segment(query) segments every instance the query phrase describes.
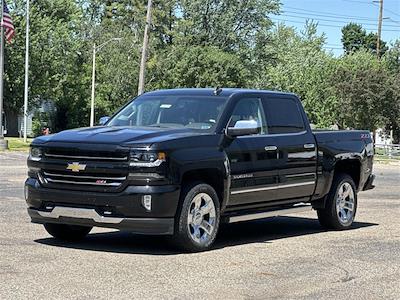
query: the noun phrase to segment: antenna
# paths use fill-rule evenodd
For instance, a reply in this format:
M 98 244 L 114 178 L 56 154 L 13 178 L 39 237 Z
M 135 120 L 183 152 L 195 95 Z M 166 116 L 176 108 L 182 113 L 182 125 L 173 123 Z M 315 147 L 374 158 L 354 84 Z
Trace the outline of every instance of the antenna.
M 214 95 L 217 96 L 222 92 L 222 88 L 218 87 L 215 87 L 217 88 L 214 90 Z

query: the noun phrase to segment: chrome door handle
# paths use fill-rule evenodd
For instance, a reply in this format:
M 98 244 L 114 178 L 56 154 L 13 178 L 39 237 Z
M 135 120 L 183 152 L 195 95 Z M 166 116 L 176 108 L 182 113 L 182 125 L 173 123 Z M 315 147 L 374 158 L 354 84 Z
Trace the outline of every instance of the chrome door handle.
M 315 148 L 315 144 L 311 143 L 309 144 L 304 144 L 304 148 L 307 149 L 314 149 Z
M 267 146 L 263 149 L 265 149 L 265 151 L 276 151 L 278 149 L 277 146 Z

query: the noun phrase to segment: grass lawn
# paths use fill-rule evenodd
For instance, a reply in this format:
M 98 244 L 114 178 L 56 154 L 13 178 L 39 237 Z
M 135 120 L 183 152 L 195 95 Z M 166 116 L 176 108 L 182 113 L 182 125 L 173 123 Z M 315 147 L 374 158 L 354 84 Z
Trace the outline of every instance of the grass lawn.
M 8 139 L 8 146 L 10 151 L 27 151 L 29 150 L 29 146 L 32 141 L 32 139 L 28 139 L 26 144 L 23 139 L 24 138 L 6 138 L 7 141 Z

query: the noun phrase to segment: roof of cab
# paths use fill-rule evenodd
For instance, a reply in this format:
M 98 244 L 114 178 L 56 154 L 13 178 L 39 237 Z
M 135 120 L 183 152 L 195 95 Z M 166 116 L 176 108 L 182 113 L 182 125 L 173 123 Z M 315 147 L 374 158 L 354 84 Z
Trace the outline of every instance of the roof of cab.
M 145 93 L 145 95 L 155 95 L 153 96 L 160 95 L 200 95 L 204 96 L 208 95 L 212 96 L 216 90 L 211 88 L 180 88 L 176 89 L 169 89 L 157 90 Z M 221 88 L 222 91 L 217 95 L 219 96 L 230 97 L 231 95 L 241 93 L 261 93 L 277 95 L 296 95 L 291 93 L 276 91 L 266 90 L 250 89 L 232 88 Z

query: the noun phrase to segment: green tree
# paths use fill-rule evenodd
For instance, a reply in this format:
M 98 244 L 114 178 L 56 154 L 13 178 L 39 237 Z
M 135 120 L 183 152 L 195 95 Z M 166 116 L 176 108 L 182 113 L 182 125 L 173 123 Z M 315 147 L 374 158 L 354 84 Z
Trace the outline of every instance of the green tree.
M 342 36 L 341 40 L 346 54 L 347 54 L 363 49 L 367 49 L 372 52 L 376 54 L 377 42 L 378 37 L 376 33 L 367 33 L 365 29 L 363 29 L 362 25 L 354 23 L 350 23 L 342 28 Z M 388 49 L 385 42 L 381 40 L 380 43 L 380 52 L 382 56 Z
M 83 88 L 85 81 L 82 77 L 85 58 L 82 54 L 82 41 L 79 30 L 82 19 L 82 9 L 72 0 L 36 0 L 31 7 L 30 60 L 30 106 L 34 106 L 44 100 L 49 100 L 55 102 L 58 108 L 58 121 L 56 126 L 60 128 L 73 127 L 80 124 L 80 120 L 82 113 L 82 104 L 86 99 Z M 24 79 L 25 27 L 25 1 L 16 0 L 11 7 L 17 33 L 12 44 L 7 46 L 5 57 L 6 64 L 5 69 L 5 99 L 6 108 L 15 111 L 22 108 Z M 75 113 L 79 111 L 80 115 Z
M 293 92 L 299 95 L 302 101 L 310 121 L 320 127 L 327 127 L 335 123 L 336 119 L 336 98 L 332 91 L 329 79 L 334 70 L 334 58 L 325 52 L 322 48 L 325 38 L 316 34 L 316 24 L 310 24 L 307 25 L 304 31 L 299 34 L 291 27 L 287 27 L 279 24 L 270 37 L 270 42 L 265 48 L 268 56 L 273 58 L 272 62 L 265 66 L 265 75 L 260 77 L 254 81 L 255 85 L 260 88 L 284 91 Z
M 393 44 L 393 46 L 386 52 L 385 59 L 388 65 L 389 70 L 396 74 L 400 74 L 400 40 L 396 40 Z
M 239 47 L 250 47 L 254 42 L 257 34 L 264 33 L 271 27 L 272 23 L 268 16 L 269 14 L 278 12 L 279 6 L 279 1 L 275 0 L 249 0 L 245 1 L 235 0 L 181 0 L 178 7 L 179 15 L 181 16 L 178 20 L 177 28 L 182 44 L 199 45 L 199 46 L 212 45 L 224 50 L 238 51 Z
M 368 129 L 372 131 L 380 127 L 384 127 L 395 123 L 399 113 L 399 95 L 398 80 L 388 70 L 385 64 L 379 60 L 372 54 L 366 51 L 361 51 L 346 56 L 339 60 L 334 75 L 331 79 L 331 83 L 338 98 L 338 111 L 337 115 L 339 123 L 342 128 Z
M 154 56 L 149 63 L 149 84 L 152 89 L 182 87 L 243 87 L 247 86 L 250 73 L 246 70 L 239 56 L 232 53 L 226 52 L 214 46 L 188 46 L 186 47 L 173 47 L 164 52 L 159 56 Z

